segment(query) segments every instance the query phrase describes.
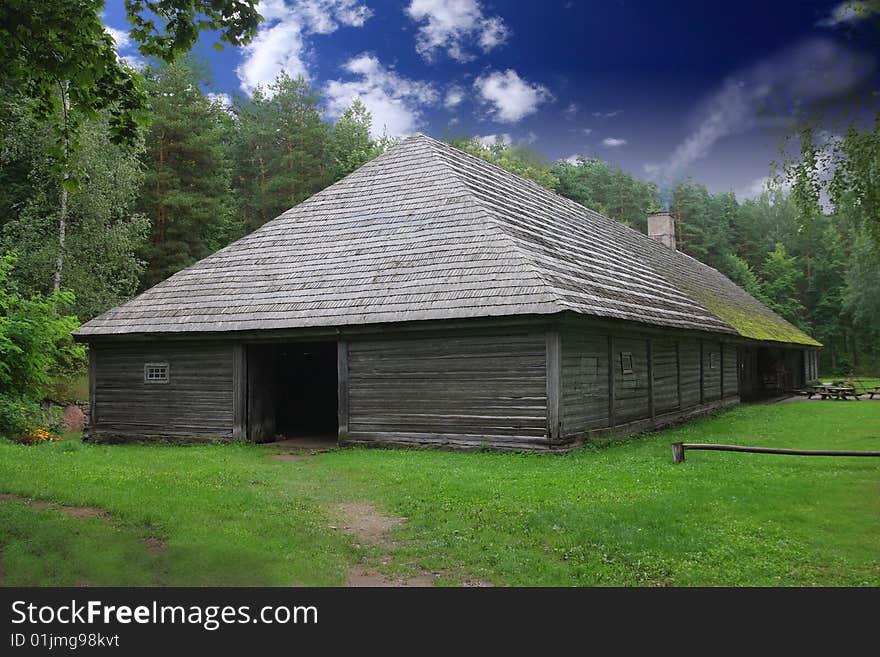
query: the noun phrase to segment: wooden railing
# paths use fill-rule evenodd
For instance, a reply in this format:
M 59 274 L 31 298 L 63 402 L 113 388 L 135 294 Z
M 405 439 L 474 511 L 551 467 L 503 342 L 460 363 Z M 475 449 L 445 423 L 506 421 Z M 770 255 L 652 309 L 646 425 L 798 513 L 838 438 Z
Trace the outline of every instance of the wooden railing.
M 694 450 L 738 452 L 795 455 L 802 456 L 871 456 L 876 457 L 880 456 L 880 451 L 855 451 L 833 450 L 806 450 L 758 447 L 734 445 L 691 443 L 676 442 L 671 444 L 674 463 L 681 463 L 685 461 L 685 450 Z

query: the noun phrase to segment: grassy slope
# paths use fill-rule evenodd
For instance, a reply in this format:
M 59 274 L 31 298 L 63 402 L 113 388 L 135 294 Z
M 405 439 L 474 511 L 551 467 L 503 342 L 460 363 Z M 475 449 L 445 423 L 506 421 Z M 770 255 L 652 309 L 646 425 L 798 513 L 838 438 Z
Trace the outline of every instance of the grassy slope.
M 0 540 L 6 583 L 183 584 L 342 584 L 351 561 L 376 559 L 375 551 L 357 547 L 329 527 L 327 512 L 335 501 L 370 500 L 387 512 L 410 519 L 396 534 L 399 545 L 387 570 L 404 572 L 412 565 L 446 572 L 449 583 L 468 575 L 484 577 L 498 584 L 545 585 L 880 584 L 880 459 L 833 459 L 690 452 L 684 465 L 672 466 L 669 443 L 678 440 L 819 448 L 880 449 L 880 402 L 806 402 L 740 408 L 671 431 L 563 456 L 397 450 L 345 450 L 294 463 L 269 460 L 265 448 L 243 445 L 194 447 L 134 446 L 96 447 L 74 443 L 28 448 L 0 442 L 0 490 L 73 504 L 106 507 L 121 519 L 115 528 L 97 520 L 79 521 L 12 502 L 0 503 Z M 138 542 L 145 535 L 161 535 L 169 546 L 162 555 L 148 555 Z

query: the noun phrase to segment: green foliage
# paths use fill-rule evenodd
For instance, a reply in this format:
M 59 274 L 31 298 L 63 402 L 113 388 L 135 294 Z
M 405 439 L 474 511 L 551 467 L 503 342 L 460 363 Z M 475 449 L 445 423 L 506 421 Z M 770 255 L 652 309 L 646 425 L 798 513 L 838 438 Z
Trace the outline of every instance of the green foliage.
M 873 372 L 880 372 L 880 309 L 880 249 L 864 231 L 856 234 L 850 261 L 850 272 L 843 295 L 844 310 L 852 317 L 854 328 L 852 339 L 857 342 L 857 348 L 853 350 L 857 356 L 862 356 L 861 362 L 857 361 L 851 364 L 860 371 Z
M 350 107 L 346 108 L 333 127 L 329 144 L 329 157 L 331 164 L 332 177 L 335 181 L 347 175 L 376 157 L 384 151 L 384 146 L 382 142 L 376 142 L 371 139 L 370 134 L 372 123 L 372 116 L 360 99 L 355 97 Z
M 727 261 L 725 269 L 728 273 L 729 278 L 758 300 L 767 303 L 767 300 L 764 294 L 762 282 L 759 278 L 753 271 L 746 260 L 734 254 L 727 254 Z
M 641 231 L 647 233 L 647 214 L 653 209 L 656 190 L 655 184 L 639 180 L 619 167 L 613 166 L 601 160 L 581 157 L 576 164 L 565 162 L 557 162 L 553 167 L 553 173 L 559 179 L 558 193 L 619 222 Z
M 831 202 L 838 212 L 844 212 L 849 220 L 854 226 L 863 228 L 876 246 L 880 248 L 880 179 L 880 112 L 878 112 L 870 129 L 858 130 L 855 125 L 851 125 L 842 139 L 832 142 L 833 152 L 831 156 L 834 166 L 834 172 L 828 185 Z
M 240 232 L 232 223 L 231 162 L 226 141 L 232 120 L 223 108 L 209 99 L 201 87 L 207 76 L 206 71 L 191 59 L 180 59 L 173 63 L 145 69 L 145 86 L 150 96 L 153 122 L 145 138 L 146 150 L 144 157 L 145 175 L 138 202 L 138 209 L 149 218 L 151 225 L 150 243 L 143 252 L 148 265 L 143 284 L 148 287 L 203 258 Z
M 61 424 L 57 412 L 43 411 L 38 403 L 42 396 L 42 387 L 49 382 L 52 369 L 59 362 L 82 358 L 84 350 L 82 346 L 73 344 L 70 332 L 77 326 L 76 318 L 63 315 L 59 308 L 70 304 L 73 300 L 69 292 L 59 292 L 47 297 L 35 296 L 24 298 L 15 289 L 11 276 L 15 262 L 15 256 L 11 254 L 0 255 L 0 434 L 21 442 L 36 443 L 56 439 Z
M 324 188 L 332 181 L 331 164 L 329 156 L 330 130 L 321 119 L 318 93 L 302 78 L 293 78 L 282 72 L 267 89 L 257 88 L 250 99 L 238 99 L 234 109 L 238 121 L 234 144 L 233 163 L 234 170 L 233 181 L 236 196 L 239 200 L 239 216 L 246 232 L 251 231 Z M 337 156 L 345 159 L 350 156 L 337 152 Z M 356 160 L 360 155 L 350 154 Z
M 139 49 L 142 54 L 157 57 L 169 63 L 178 55 L 191 50 L 202 30 L 216 32 L 220 41 L 235 46 L 246 45 L 256 34 L 259 23 L 262 19 L 256 8 L 257 0 L 126 0 L 125 4 L 128 21 L 132 26 L 131 35 L 140 44 Z
M 88 319 L 130 298 L 137 289 L 145 263 L 135 256 L 147 239 L 148 221 L 133 211 L 144 173 L 137 153 L 114 144 L 108 120 L 100 116 L 94 120 L 84 122 L 79 131 L 82 148 L 70 156 L 69 169 L 81 184 L 67 196 L 67 237 L 63 265 L 62 285 L 76 296 L 70 311 L 82 319 Z M 4 146 L 0 150 L 0 249 L 18 252 L 15 276 L 16 283 L 23 294 L 46 293 L 52 289 L 58 246 L 57 236 L 61 186 L 50 155 L 52 140 L 51 130 L 36 119 L 28 107 L 29 99 L 16 94 L 0 94 L 0 137 Z
M 773 251 L 768 254 L 762 266 L 763 290 L 768 305 L 776 312 L 791 323 L 798 326 L 803 324 L 804 309 L 797 297 L 797 291 L 804 274 L 798 265 L 796 258 L 788 256 L 785 247 L 782 243 L 777 243 Z
M 83 351 L 83 347 L 72 342 L 71 333 L 78 324 L 76 318 L 62 314 L 61 308 L 68 306 L 74 301 L 70 292 L 60 292 L 47 296 L 34 295 L 26 299 L 16 292 L 11 276 L 15 262 L 15 256 L 11 254 L 0 255 L 0 394 L 15 398 L 40 399 L 42 387 L 49 381 L 49 374 L 55 363 L 71 357 L 79 357 Z
M 727 256 L 734 251 L 731 241 L 733 234 L 733 227 L 738 220 L 739 206 L 733 193 L 710 194 L 705 186 L 687 181 L 677 185 L 673 191 L 672 205 L 670 209 L 676 221 L 677 230 L 679 234 L 678 248 L 701 261 L 727 274 L 725 267 L 729 264 Z
M 46 408 L 27 396 L 8 395 L 0 392 L 0 437 L 6 437 L 15 442 L 28 445 L 44 444 L 59 441 L 63 426 L 63 415 L 60 408 L 53 406 Z
M 51 153 L 56 162 L 66 160 L 62 145 L 66 140 L 74 141 L 78 121 L 96 116 L 101 111 L 108 111 L 111 136 L 116 143 L 134 144 L 137 140 L 139 127 L 147 121 L 146 98 L 135 73 L 117 60 L 113 39 L 106 33 L 100 16 L 104 4 L 103 0 L 5 0 L 0 6 L 0 78 L 14 89 L 33 98 L 32 112 L 42 123 L 54 123 L 56 138 Z M 71 106 L 76 109 L 69 126 L 55 120 L 61 114 L 62 90 L 66 86 Z
M 559 180 L 542 155 L 527 146 L 508 144 L 500 137 L 494 143 L 488 146 L 483 145 L 477 137 L 461 136 L 447 136 L 445 140 L 452 145 L 486 161 L 491 162 L 518 175 L 529 179 L 550 190 L 556 190 L 559 185 Z
M 54 123 L 56 138 L 52 152 L 55 162 L 66 162 L 68 150 L 77 151 L 76 134 L 81 121 L 106 113 L 113 143 L 133 145 L 137 143 L 140 127 L 148 123 L 147 100 L 137 74 L 118 60 L 113 38 L 105 31 L 102 19 L 104 0 L 5 0 L 0 6 L 0 80 L 34 99 L 33 114 L 43 123 Z M 260 18 L 253 0 L 126 0 L 127 20 L 133 27 L 131 34 L 143 54 L 170 61 L 193 46 L 202 30 L 219 30 L 221 40 L 234 45 L 246 44 L 255 34 Z M 70 122 L 56 122 L 62 107 L 62 90 L 66 88 L 72 110 Z

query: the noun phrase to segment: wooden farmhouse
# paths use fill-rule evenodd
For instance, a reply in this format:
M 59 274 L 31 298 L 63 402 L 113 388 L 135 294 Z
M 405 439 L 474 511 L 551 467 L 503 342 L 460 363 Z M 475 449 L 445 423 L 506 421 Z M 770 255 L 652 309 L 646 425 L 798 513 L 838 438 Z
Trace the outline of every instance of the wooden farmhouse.
M 623 434 L 669 424 L 745 400 L 778 394 L 817 377 L 817 342 L 771 311 L 719 272 L 674 249 L 670 216 L 651 216 L 651 238 L 498 167 L 428 137 L 416 135 L 243 238 L 80 327 L 75 336 L 90 346 L 91 438 L 97 440 L 189 439 L 270 441 L 279 436 L 325 436 L 342 444 L 421 444 L 562 450 L 609 429 Z

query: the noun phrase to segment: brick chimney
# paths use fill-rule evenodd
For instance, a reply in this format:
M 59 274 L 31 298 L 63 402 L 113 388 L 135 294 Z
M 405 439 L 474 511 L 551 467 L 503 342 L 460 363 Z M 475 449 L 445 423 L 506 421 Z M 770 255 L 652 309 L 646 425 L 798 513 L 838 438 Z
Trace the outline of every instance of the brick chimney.
M 674 250 L 676 249 L 675 231 L 674 220 L 669 211 L 664 211 L 648 214 L 648 236 L 657 241 Z

